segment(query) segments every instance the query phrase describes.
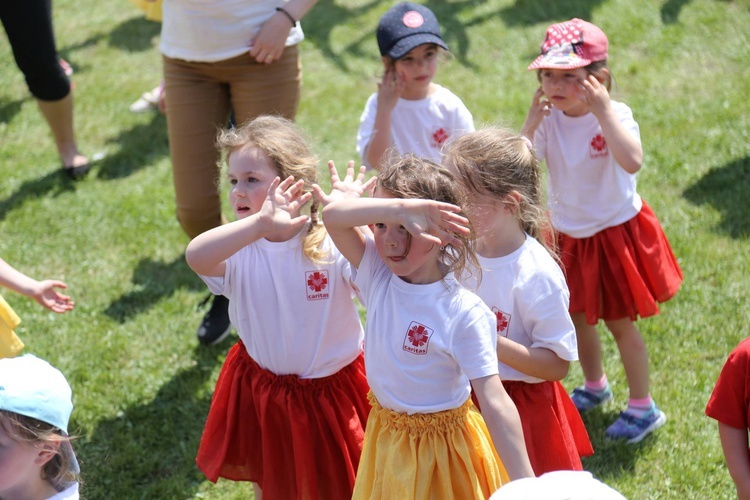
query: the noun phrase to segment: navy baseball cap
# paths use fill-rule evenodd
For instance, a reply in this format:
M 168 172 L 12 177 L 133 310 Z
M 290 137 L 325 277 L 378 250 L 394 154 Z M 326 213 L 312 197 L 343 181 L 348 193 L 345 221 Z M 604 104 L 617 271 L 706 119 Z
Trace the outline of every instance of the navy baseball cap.
M 433 12 L 425 6 L 410 2 L 402 2 L 389 9 L 381 18 L 377 30 L 377 40 L 381 55 L 397 60 L 405 56 L 409 51 L 423 44 L 436 44 L 444 49 L 449 50 L 442 38 L 438 22 Z

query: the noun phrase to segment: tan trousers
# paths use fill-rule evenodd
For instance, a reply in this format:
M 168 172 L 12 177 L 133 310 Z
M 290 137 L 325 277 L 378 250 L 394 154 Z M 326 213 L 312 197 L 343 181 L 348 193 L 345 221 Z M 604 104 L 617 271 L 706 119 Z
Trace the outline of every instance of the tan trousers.
M 175 191 L 177 217 L 183 229 L 191 239 L 205 231 L 218 226 L 224 221 L 221 212 L 221 198 L 218 191 L 220 170 L 218 165 L 219 155 L 215 142 L 218 131 L 226 127 L 231 110 L 234 110 L 236 121 L 239 125 L 261 114 L 275 114 L 294 119 L 299 100 L 301 81 L 301 66 L 297 45 L 286 48 L 280 60 L 268 65 L 258 63 L 247 54 L 226 60 L 212 63 L 191 62 L 164 57 L 165 97 L 169 141 Z

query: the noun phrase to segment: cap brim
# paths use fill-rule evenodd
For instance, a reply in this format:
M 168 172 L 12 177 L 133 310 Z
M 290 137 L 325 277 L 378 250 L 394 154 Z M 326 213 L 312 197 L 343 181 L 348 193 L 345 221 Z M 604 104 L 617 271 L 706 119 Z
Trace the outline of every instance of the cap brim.
M 388 56 L 395 60 L 399 59 L 405 56 L 408 52 L 421 45 L 428 44 L 435 44 L 448 51 L 448 47 L 442 39 L 434 34 L 426 33 L 418 33 L 399 40 L 388 52 Z
M 528 66 L 527 70 L 542 69 L 574 69 L 587 66 L 593 62 L 587 59 L 582 58 L 573 53 L 562 55 L 549 53 L 549 54 L 540 55 Z

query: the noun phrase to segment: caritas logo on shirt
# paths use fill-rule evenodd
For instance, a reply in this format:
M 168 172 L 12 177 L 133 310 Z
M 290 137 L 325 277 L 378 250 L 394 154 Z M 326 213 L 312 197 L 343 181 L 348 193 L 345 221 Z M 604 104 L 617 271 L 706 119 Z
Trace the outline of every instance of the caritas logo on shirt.
M 423 355 L 427 354 L 430 339 L 434 332 L 434 330 L 417 322 L 411 321 L 403 342 L 403 349 L 408 352 L 418 355 Z
M 598 134 L 590 141 L 590 157 L 593 158 L 607 157 L 609 153 L 607 144 L 605 139 L 602 134 Z
M 432 147 L 438 147 L 445 143 L 449 137 L 449 133 L 446 129 L 441 127 L 432 134 Z
M 502 335 L 507 338 L 508 334 L 508 329 L 511 317 L 511 315 L 500 310 L 496 306 L 492 306 L 492 311 L 496 317 L 496 322 L 497 333 Z
M 328 270 L 321 270 L 319 271 L 309 271 L 305 273 L 307 297 L 308 300 L 317 300 L 328 299 L 330 295 L 328 285 Z

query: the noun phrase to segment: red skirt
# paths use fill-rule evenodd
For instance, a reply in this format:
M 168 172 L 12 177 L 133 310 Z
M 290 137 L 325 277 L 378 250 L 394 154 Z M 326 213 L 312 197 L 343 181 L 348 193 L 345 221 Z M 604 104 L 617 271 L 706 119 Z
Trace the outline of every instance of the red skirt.
M 625 318 L 635 321 L 638 316 L 645 317 L 659 314 L 657 303 L 666 301 L 673 297 L 681 285 L 683 274 L 657 218 L 645 201 L 638 215 L 623 224 L 605 229 L 588 238 L 574 238 L 558 232 L 558 247 L 570 294 L 570 313 L 585 313 L 587 324 L 595 325 L 599 319 L 614 320 Z
M 316 379 L 301 379 L 295 375 L 277 375 L 263 369 L 248 355 L 243 343 L 239 341 L 230 351 L 220 373 L 196 459 L 197 465 L 210 481 L 216 482 L 219 477 L 237 481 L 251 481 L 260 485 L 265 499 L 351 499 L 364 438 L 364 429 L 370 410 L 363 355 L 334 375 Z
M 584 424 L 577 409 L 562 385 L 559 381 L 548 381 L 537 383 L 505 380 L 503 384 L 506 391 L 517 407 L 522 425 L 526 447 L 532 467 L 536 476 L 548 472 L 560 470 L 583 470 L 580 457 L 592 455 L 594 451 Z

